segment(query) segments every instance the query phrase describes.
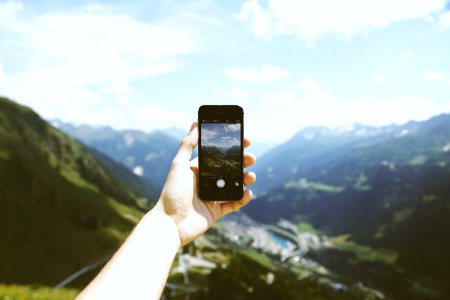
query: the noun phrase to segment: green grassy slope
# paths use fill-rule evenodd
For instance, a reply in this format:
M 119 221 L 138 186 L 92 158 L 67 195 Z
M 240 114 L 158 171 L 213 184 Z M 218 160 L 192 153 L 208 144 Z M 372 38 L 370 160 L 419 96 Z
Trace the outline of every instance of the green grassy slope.
M 53 289 L 45 287 L 25 286 L 12 285 L 8 286 L 2 285 L 0 283 L 0 300 L 71 300 L 75 298 L 80 291 L 73 289 Z
M 67 276 L 86 265 L 113 253 L 142 214 L 144 210 L 137 194 L 126 188 L 126 184 L 119 182 L 116 175 L 112 175 L 82 146 L 48 124 L 30 109 L 19 105 L 5 98 L 0 98 L 0 269 L 0 282 L 13 283 L 54 285 Z
M 97 150 L 88 146 L 89 151 L 97 161 L 101 163 L 102 166 L 114 176 L 118 183 L 123 189 L 129 190 L 131 189 L 136 195 L 140 197 L 139 205 L 145 207 L 152 206 L 159 195 L 159 189 L 154 186 L 148 179 L 138 176 L 133 173 L 123 165 L 115 161 L 108 156 Z

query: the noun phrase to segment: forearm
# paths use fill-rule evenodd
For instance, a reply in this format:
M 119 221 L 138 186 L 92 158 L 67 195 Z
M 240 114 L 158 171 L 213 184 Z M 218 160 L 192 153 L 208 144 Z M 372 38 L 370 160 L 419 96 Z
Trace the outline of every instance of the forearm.
M 148 213 L 143 218 L 126 241 L 91 284 L 79 295 L 78 299 L 159 299 L 164 287 L 175 255 L 180 246 L 180 240 L 177 227 L 174 221 L 159 211 L 154 209 Z

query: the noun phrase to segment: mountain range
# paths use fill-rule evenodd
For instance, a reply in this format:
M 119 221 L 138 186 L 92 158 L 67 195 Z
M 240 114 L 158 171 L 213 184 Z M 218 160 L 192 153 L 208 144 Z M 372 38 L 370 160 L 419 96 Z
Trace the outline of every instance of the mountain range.
M 431 123 L 438 122 L 440 118 L 445 118 L 446 114 L 442 116 L 434 118 L 425 124 L 421 122 L 412 121 L 402 125 L 393 125 L 381 127 L 375 127 L 356 124 L 347 128 L 308 127 L 299 131 L 290 139 L 284 143 L 277 146 L 272 149 L 259 159 L 257 164 L 254 169 L 258 174 L 258 180 L 254 187 L 255 191 L 260 193 L 306 174 L 313 168 L 320 168 L 330 162 L 339 160 L 344 155 L 353 151 L 358 151 L 387 140 L 395 140 L 396 138 L 407 137 L 413 135 L 418 131 L 422 130 L 423 126 L 431 126 Z M 380 149 L 387 153 L 389 149 Z
M 275 223 L 281 218 L 290 220 L 297 224 L 306 223 L 329 235 L 340 236 L 349 243 L 354 242 L 381 250 L 389 250 L 393 258 L 392 263 L 408 280 L 425 289 L 436 289 L 446 294 L 450 292 L 446 283 L 450 282 L 450 261 L 448 257 L 450 250 L 450 115 L 444 114 L 422 122 L 410 122 L 404 125 L 384 127 L 379 129 L 359 127 L 361 134 L 354 132 L 334 132 L 328 129 L 318 128 L 301 131 L 289 141 L 268 153 L 257 168 L 263 175 L 258 174 L 259 188 L 268 187 L 258 198 L 242 210 L 253 218 L 266 223 Z M 362 275 L 350 272 L 358 269 L 348 265 L 344 268 L 345 259 L 341 257 L 329 263 L 339 271 L 346 270 L 347 275 L 357 277 Z M 404 295 L 411 286 L 391 279 L 391 284 L 397 282 L 400 295 Z M 272 187 L 280 178 L 284 178 L 277 187 Z M 317 154 L 312 150 L 317 148 Z
M 138 175 L 148 180 L 160 190 L 164 184 L 170 164 L 178 149 L 180 142 L 181 129 L 171 128 L 165 131 L 160 130 L 156 130 L 149 133 L 137 130 L 116 130 L 107 126 L 75 125 L 56 120 L 50 122 L 56 127 L 70 136 L 91 147 L 105 154 L 119 163 L 124 165 Z
M 219 298 L 247 298 L 277 295 L 281 298 L 304 297 L 314 299 L 442 299 L 450 298 L 450 262 L 446 254 L 450 252 L 450 115 L 443 114 L 424 121 L 381 127 L 358 125 L 344 129 L 314 127 L 303 129 L 285 143 L 274 148 L 261 157 L 254 166 L 258 179 L 255 189 L 257 198 L 240 211 L 251 217 L 253 221 L 238 217 L 217 223 L 206 235 L 183 250 L 195 257 L 214 261 L 219 267 L 207 272 L 194 268 L 189 270 L 192 281 L 198 280 L 198 287 L 204 287 L 202 296 Z M 0 281 L 6 283 L 54 285 L 67 276 L 89 264 L 103 260 L 112 254 L 140 218 L 155 202 L 171 161 L 178 147 L 180 131 L 171 129 L 172 133 L 157 131 L 149 133 L 131 130 L 120 131 L 108 127 L 76 126 L 58 121 L 52 121 L 56 128 L 45 121 L 30 109 L 0 97 L 0 229 L 2 233 L 0 252 Z M 309 249 L 305 256 L 285 264 L 274 254 L 263 252 L 252 246 L 257 235 L 268 230 L 287 222 L 290 232 L 313 233 L 323 246 Z M 176 272 L 181 262 L 175 262 L 169 281 L 170 291 L 190 290 L 183 285 L 183 276 Z M 95 273 L 90 273 L 70 284 L 75 287 L 83 287 Z M 252 224 L 252 233 L 244 233 L 247 225 Z M 216 150 L 226 156 L 235 154 Z M 237 232 L 244 232 L 242 242 Z M 164 295 L 171 300 L 171 291 Z
M 50 125 L 30 109 L 15 103 L 5 98 L 0 98 L 0 227 L 1 236 L 0 257 L 0 278 L 3 283 L 23 283 L 53 285 L 86 265 L 110 256 L 123 240 L 143 214 L 154 202 L 156 188 L 105 156 L 71 139 L 65 134 Z M 79 281 L 76 285 L 83 286 L 87 282 Z
M 166 177 L 171 162 L 178 148 L 181 139 L 185 136 L 186 132 L 180 128 L 172 127 L 165 129 L 159 129 L 148 132 L 137 130 L 120 130 L 114 129 L 108 126 L 76 125 L 56 119 L 48 121 L 54 126 L 70 136 L 91 147 L 105 154 L 116 161 L 124 165 L 131 170 L 147 179 L 154 185 L 161 189 Z M 259 157 L 277 145 L 273 142 L 268 142 L 252 141 L 250 148 L 245 149 Z M 194 150 L 193 157 L 197 156 L 197 149 Z

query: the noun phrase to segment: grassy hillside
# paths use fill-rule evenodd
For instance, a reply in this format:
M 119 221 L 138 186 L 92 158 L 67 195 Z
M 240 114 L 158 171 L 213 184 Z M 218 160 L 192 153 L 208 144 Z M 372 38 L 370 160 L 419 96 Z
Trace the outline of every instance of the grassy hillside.
M 45 287 L 23 286 L 14 285 L 6 286 L 0 284 L 0 300 L 70 300 L 75 298 L 80 291 L 73 289 L 53 289 Z
M 39 284 L 54 285 L 67 276 L 85 266 L 113 253 L 146 209 L 145 202 L 141 202 L 142 192 L 133 192 L 129 185 L 118 180 L 118 176 L 110 173 L 112 165 L 106 168 L 95 159 L 86 148 L 48 124 L 29 108 L 17 104 L 5 98 L 0 98 L 0 229 L 1 234 L 0 261 L 0 281 L 4 283 Z M 82 286 L 88 278 L 77 283 Z

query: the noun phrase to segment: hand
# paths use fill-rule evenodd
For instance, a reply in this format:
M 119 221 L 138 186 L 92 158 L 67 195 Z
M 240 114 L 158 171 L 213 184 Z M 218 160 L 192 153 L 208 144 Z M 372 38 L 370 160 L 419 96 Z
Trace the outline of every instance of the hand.
M 192 153 L 197 144 L 198 138 L 198 127 L 197 123 L 193 123 L 190 131 L 187 136 L 183 139 L 176 156 L 173 161 L 159 200 L 155 208 L 173 220 L 177 227 L 182 247 L 205 232 L 213 223 L 226 214 L 236 211 L 248 204 L 252 197 L 252 190 L 245 190 L 242 199 L 235 201 L 225 202 L 221 203 L 217 201 L 201 201 L 197 192 L 198 168 L 198 159 L 196 158 L 191 161 Z M 244 174 L 244 186 L 252 185 L 256 179 L 256 175 L 252 172 L 248 172 Z M 256 157 L 249 153 L 244 153 L 244 167 L 248 167 L 254 164 Z M 244 148 L 250 145 L 250 139 L 244 139 Z

